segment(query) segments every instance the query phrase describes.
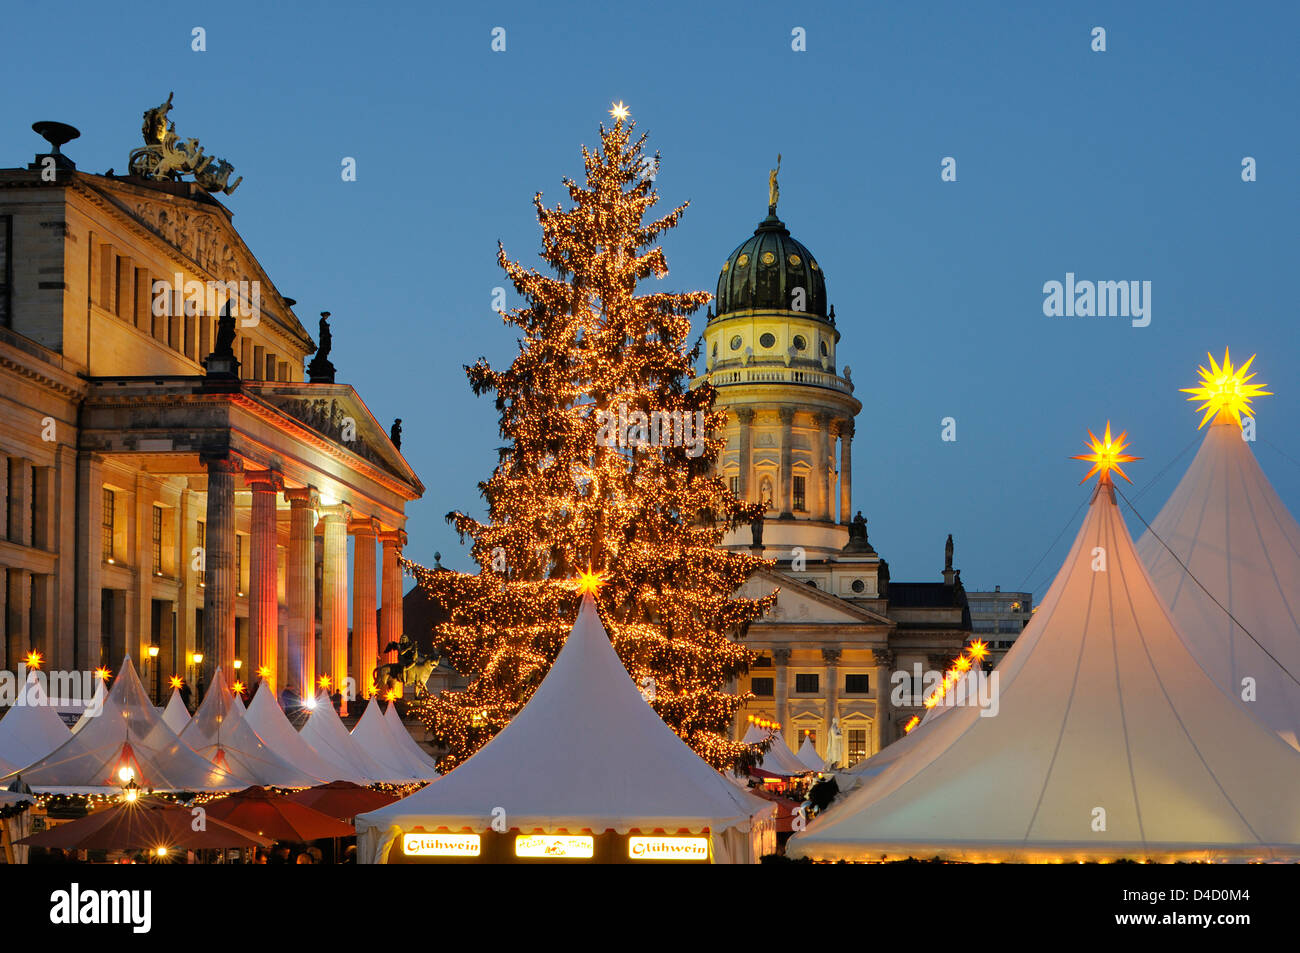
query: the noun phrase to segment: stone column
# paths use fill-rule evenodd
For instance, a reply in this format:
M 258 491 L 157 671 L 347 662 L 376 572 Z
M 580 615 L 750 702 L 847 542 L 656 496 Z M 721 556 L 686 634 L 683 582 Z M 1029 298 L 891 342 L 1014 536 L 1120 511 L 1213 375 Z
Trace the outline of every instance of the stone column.
M 874 679 L 875 713 L 872 724 L 872 750 L 869 754 L 876 754 L 891 741 L 893 737 L 890 725 L 891 717 L 891 707 L 889 699 L 891 673 L 894 666 L 894 652 L 887 650 L 872 651 L 876 666 Z
M 381 647 L 399 640 L 404 630 L 403 614 L 402 573 L 398 558 L 407 540 L 407 534 L 401 529 L 379 533 L 379 539 L 382 545 L 382 579 L 380 623 L 381 627 L 379 643 Z M 386 661 L 396 661 L 396 652 L 386 654 Z
M 849 524 L 853 519 L 851 493 L 851 447 L 854 430 L 854 424 L 852 420 L 841 421 L 840 500 L 840 523 Z
M 779 519 L 793 519 L 793 478 L 792 455 L 792 424 L 794 416 L 794 408 L 783 407 L 778 410 L 781 425 L 780 436 L 779 491 Z
M 69 446 L 59 446 L 55 453 L 54 504 L 57 527 L 54 536 L 53 549 L 62 554 L 56 567 L 55 598 L 53 610 L 56 617 L 56 643 L 53 647 L 50 669 L 77 669 L 77 616 L 79 587 L 76 571 L 78 563 L 77 524 L 78 503 L 77 490 L 78 467 L 76 450 Z M 83 580 L 87 586 L 90 580 Z
M 234 490 L 235 474 L 241 471 L 241 462 L 226 451 L 200 456 L 208 471 L 206 517 L 204 613 L 201 649 L 204 659 L 199 673 L 205 687 L 211 685 L 211 677 L 217 666 L 221 667 L 226 678 L 233 681 L 233 663 L 235 655 L 235 601 L 236 597 L 235 562 L 235 505 Z
M 825 729 L 821 736 L 828 738 L 833 720 L 838 717 L 838 665 L 841 655 L 841 649 L 823 649 L 821 653 L 826 671 L 826 682 Z
M 31 605 L 31 573 L 20 569 L 9 568 L 7 572 L 7 595 L 5 602 L 7 637 L 4 647 L 9 669 L 15 670 L 32 646 L 29 624 Z
M 102 566 L 101 523 L 103 515 L 103 458 L 91 453 L 79 453 L 77 461 L 77 496 L 76 585 L 75 668 L 87 669 L 97 666 L 100 660 Z
M 376 590 L 376 547 L 379 525 L 372 517 L 352 520 L 348 529 L 353 535 L 353 576 L 352 587 L 353 609 L 352 642 L 356 685 L 362 699 L 368 698 L 373 692 L 373 674 L 378 658 L 378 634 L 376 624 L 377 595 Z
M 816 518 L 823 521 L 829 521 L 832 517 L 833 505 L 830 487 L 831 469 L 829 441 L 830 416 L 824 412 L 819 412 L 813 415 L 814 425 L 817 431 L 815 442 L 816 461 L 813 471 L 817 496 L 816 507 Z
M 776 718 L 781 725 L 784 734 L 788 711 L 789 690 L 788 683 L 788 664 L 792 654 L 790 649 L 784 648 L 773 649 L 773 657 L 775 670 Z
M 246 682 L 251 687 L 256 687 L 259 681 L 264 681 L 270 690 L 277 691 L 282 681 L 278 651 L 278 608 L 277 507 L 279 493 L 283 491 L 283 480 L 279 473 L 269 470 L 246 474 L 245 481 L 252 491 L 250 547 L 249 626 L 249 670 Z
M 321 614 L 323 651 L 325 671 L 330 680 L 330 693 L 339 692 L 342 696 L 340 714 L 347 715 L 348 644 L 347 639 L 347 528 L 352 509 L 346 502 L 322 507 L 321 514 L 323 545 Z
M 197 545 L 197 492 L 188 486 L 179 493 L 177 508 L 177 538 L 179 548 L 177 554 L 177 655 L 174 659 L 171 674 L 176 674 L 188 679 L 191 654 L 197 650 L 198 634 L 195 630 L 197 601 L 196 592 L 198 579 L 196 570 L 194 549 Z M 192 691 L 196 686 L 190 685 Z
M 290 539 L 287 562 L 286 599 L 289 614 L 287 671 L 282 681 L 290 685 L 305 699 L 313 694 L 315 679 L 315 576 L 314 572 L 316 508 L 319 504 L 319 494 L 314 486 L 288 490 L 283 491 L 291 506 Z
M 753 408 L 742 407 L 735 410 L 738 422 L 739 434 L 738 490 L 737 495 L 741 501 L 748 502 L 750 498 L 750 483 L 752 467 L 752 426 L 755 415 Z
M 135 481 L 134 506 L 134 550 L 128 558 L 135 567 L 135 605 L 132 619 L 134 631 L 128 639 L 128 650 L 138 665 L 142 680 L 147 675 L 150 680 L 145 684 L 146 692 L 152 696 L 153 690 L 152 673 L 147 650 L 153 639 L 153 585 L 155 569 L 153 562 L 152 531 L 154 504 L 157 494 L 156 483 L 144 473 L 137 473 Z

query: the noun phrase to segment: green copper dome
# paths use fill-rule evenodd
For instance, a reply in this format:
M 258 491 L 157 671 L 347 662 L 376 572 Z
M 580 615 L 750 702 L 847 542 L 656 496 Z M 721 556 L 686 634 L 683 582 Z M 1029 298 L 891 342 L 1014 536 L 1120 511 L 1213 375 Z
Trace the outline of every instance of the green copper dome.
M 770 206 L 768 216 L 748 239 L 739 245 L 726 259 L 718 280 L 715 311 L 719 317 L 735 311 L 752 310 L 799 311 L 824 318 L 828 316 L 825 278 L 819 264 L 808 249 L 794 239 Z

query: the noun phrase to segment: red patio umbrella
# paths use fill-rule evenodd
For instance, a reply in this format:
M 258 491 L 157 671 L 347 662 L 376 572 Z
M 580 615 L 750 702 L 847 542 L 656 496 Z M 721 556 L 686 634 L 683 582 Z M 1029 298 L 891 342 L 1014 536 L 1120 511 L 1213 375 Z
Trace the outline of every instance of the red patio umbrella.
M 132 802 L 122 802 L 22 839 L 16 843 L 37 847 L 79 850 L 147 850 L 155 853 L 160 848 L 171 850 L 223 848 L 271 847 L 273 841 L 207 815 L 201 830 L 194 830 L 195 816 L 192 809 L 162 800 L 142 798 Z
M 300 842 L 350 836 L 355 832 L 353 826 L 257 785 L 206 804 L 208 816 L 277 840 Z
M 335 818 L 350 819 L 360 814 L 379 809 L 399 799 L 397 795 L 374 790 L 348 781 L 341 780 L 288 794 L 288 799 Z

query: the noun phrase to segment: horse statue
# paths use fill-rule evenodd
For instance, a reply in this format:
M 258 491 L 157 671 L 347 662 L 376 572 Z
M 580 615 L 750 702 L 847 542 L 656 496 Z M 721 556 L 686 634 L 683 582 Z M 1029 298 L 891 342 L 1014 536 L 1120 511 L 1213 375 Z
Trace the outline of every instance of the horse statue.
M 404 633 L 398 642 L 391 642 L 384 648 L 384 652 L 398 651 L 398 662 L 381 664 L 373 671 L 373 682 L 380 691 L 391 691 L 395 684 L 405 685 L 414 682 L 416 698 L 428 694 L 427 680 L 440 661 L 440 658 L 426 656 L 419 649 L 418 645 Z

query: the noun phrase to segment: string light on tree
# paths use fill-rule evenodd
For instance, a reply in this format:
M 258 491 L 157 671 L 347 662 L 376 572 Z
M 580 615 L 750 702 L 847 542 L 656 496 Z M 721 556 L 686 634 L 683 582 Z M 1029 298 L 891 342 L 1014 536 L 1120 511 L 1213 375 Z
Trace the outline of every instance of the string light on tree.
M 594 599 L 616 650 L 635 683 L 655 680 L 654 710 L 705 760 L 720 768 L 756 763 L 762 751 L 730 739 L 731 724 L 749 696 L 729 690 L 755 657 L 741 642 L 748 625 L 774 604 L 775 592 L 756 600 L 733 595 L 765 560 L 720 548 L 723 535 L 758 518 L 763 505 L 739 503 L 713 469 L 723 444 L 724 412 L 714 410 L 711 385 L 691 386 L 698 353 L 689 345 L 690 315 L 711 300 L 708 292 L 639 292 L 638 283 L 666 278 L 669 270 L 658 238 L 679 223 L 685 204 L 653 220 L 647 215 L 659 201 L 654 181 L 645 175 L 645 135 L 636 138 L 626 105 L 613 102 L 614 127 L 601 126 L 599 147 L 583 150 L 585 181 L 563 180 L 570 207 L 545 207 L 540 192 L 533 198 L 549 274 L 510 260 L 501 246 L 497 258 L 523 304 L 500 315 L 519 335 L 519 353 L 509 367 L 498 369 L 482 359 L 466 369 L 473 391 L 495 396 L 501 439 L 497 468 L 480 487 L 489 511 L 485 521 L 455 511 L 448 516 L 480 568 L 473 576 L 402 563 L 449 616 L 435 631 L 441 654 L 472 683 L 464 691 L 415 700 L 411 709 L 449 753 L 442 763 L 454 768 L 497 734 L 527 702 L 557 655 L 587 594 Z M 597 414 L 624 403 L 645 413 L 705 414 L 707 438 L 703 453 L 690 457 L 685 446 L 603 446 Z

